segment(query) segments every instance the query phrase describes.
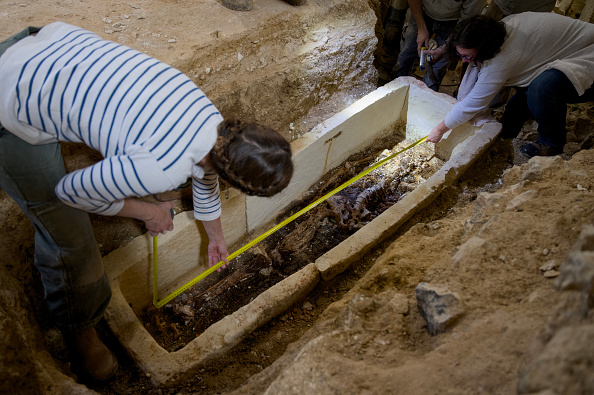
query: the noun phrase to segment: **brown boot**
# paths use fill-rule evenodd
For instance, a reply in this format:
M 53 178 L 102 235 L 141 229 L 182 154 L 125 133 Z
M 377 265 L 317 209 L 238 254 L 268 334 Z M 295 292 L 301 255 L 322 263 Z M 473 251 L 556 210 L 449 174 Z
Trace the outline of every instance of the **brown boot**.
M 252 9 L 253 7 L 253 0 L 219 0 L 219 2 L 227 8 L 232 10 L 241 11 L 248 11 Z
M 90 328 L 80 333 L 73 335 L 72 340 L 73 350 L 75 354 L 75 360 L 76 368 L 81 370 L 82 374 L 93 381 L 102 382 L 106 381 L 114 375 L 117 369 L 118 365 L 117 359 L 113 354 L 101 341 L 98 337 L 94 328 Z

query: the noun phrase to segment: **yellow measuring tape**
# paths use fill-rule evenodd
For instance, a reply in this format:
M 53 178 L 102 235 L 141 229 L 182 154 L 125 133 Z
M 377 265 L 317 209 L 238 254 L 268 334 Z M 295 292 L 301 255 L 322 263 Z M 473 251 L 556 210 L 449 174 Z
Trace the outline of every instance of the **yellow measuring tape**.
M 263 240 L 300 216 L 318 205 L 322 202 L 389 161 L 398 155 L 424 142 L 426 137 L 423 138 L 401 150 L 387 157 L 349 180 L 283 221 L 236 251 L 230 254 L 227 258 L 228 261 L 238 256 L 256 244 Z M 178 289 L 159 301 L 158 298 L 158 257 L 157 236 L 153 237 L 153 304 L 158 308 L 160 308 L 192 286 L 226 264 L 228 263 L 222 260 L 199 275 Z

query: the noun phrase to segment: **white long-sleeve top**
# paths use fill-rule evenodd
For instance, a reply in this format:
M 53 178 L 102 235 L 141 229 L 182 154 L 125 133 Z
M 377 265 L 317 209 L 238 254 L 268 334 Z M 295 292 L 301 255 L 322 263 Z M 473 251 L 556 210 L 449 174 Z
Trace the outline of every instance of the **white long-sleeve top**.
M 475 85 L 465 97 L 454 105 L 451 111 L 446 115 L 445 124 L 451 130 L 468 121 L 485 109 L 503 86 L 527 87 L 539 75 L 550 68 L 564 72 L 580 96 L 591 86 L 594 80 L 594 24 L 551 13 L 538 13 L 528 12 L 507 17 L 501 20 L 505 23 L 508 35 L 499 53 L 493 58 L 483 63 Z
M 58 141 L 83 143 L 100 152 L 105 159 L 93 165 L 67 174 L 55 188 L 57 196 L 68 205 L 101 215 L 115 215 L 122 209 L 124 198 L 145 196 L 174 189 L 192 177 L 194 215 L 198 220 L 218 219 L 221 211 L 217 174 L 196 165 L 214 146 L 217 136 L 217 126 L 223 119 L 217 109 L 198 87 L 183 73 L 145 54 L 122 45 L 102 39 L 94 33 L 65 23 L 57 22 L 46 26 L 35 36 L 29 36 L 9 48 L 0 58 L 0 122 L 9 132 L 34 145 Z

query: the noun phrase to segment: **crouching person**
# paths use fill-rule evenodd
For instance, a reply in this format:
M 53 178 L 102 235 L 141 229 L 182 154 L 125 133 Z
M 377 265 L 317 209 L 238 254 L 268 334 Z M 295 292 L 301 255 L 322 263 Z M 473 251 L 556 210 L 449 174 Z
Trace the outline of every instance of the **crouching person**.
M 173 229 L 172 201 L 150 203 L 135 198 L 170 191 L 191 180 L 195 218 L 202 221 L 208 235 L 209 265 L 226 260 L 228 253 L 220 222 L 221 209 L 218 179 L 250 195 L 271 196 L 287 187 L 293 172 L 290 145 L 279 133 L 261 125 L 234 120 L 225 121 L 213 104 L 189 78 L 172 67 L 133 49 L 101 38 L 92 32 L 58 21 L 42 28 L 30 28 L 0 43 L 0 153 L 0 187 L 12 197 L 30 220 L 35 230 L 35 265 L 40 273 L 49 310 L 71 347 L 75 365 L 89 380 L 106 381 L 117 371 L 117 359 L 98 337 L 95 328 L 110 301 L 111 293 L 88 214 L 131 217 L 143 221 L 149 233 L 155 235 Z M 59 142 L 79 142 L 100 152 L 104 159 L 94 165 L 66 174 Z

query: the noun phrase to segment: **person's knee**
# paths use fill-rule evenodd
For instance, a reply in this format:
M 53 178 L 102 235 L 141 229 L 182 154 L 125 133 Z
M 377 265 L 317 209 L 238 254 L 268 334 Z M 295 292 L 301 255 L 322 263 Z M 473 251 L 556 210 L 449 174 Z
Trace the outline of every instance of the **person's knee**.
M 551 69 L 542 73 L 531 82 L 526 93 L 529 105 L 532 103 L 536 103 L 544 101 L 566 102 L 567 97 L 575 93 L 575 89 L 565 74 L 555 69 Z
M 542 111 L 546 111 L 546 108 L 553 105 L 557 102 L 557 92 L 555 91 L 554 84 L 551 84 L 549 79 L 545 78 L 540 78 L 538 77 L 530 84 L 526 92 L 526 99 L 528 107 L 531 113 L 537 117 Z
M 528 103 L 539 101 L 542 97 L 547 96 L 547 97 L 554 93 L 554 89 L 551 89 L 551 86 L 544 81 L 540 81 L 534 80 L 529 86 L 526 92 L 526 96 Z

